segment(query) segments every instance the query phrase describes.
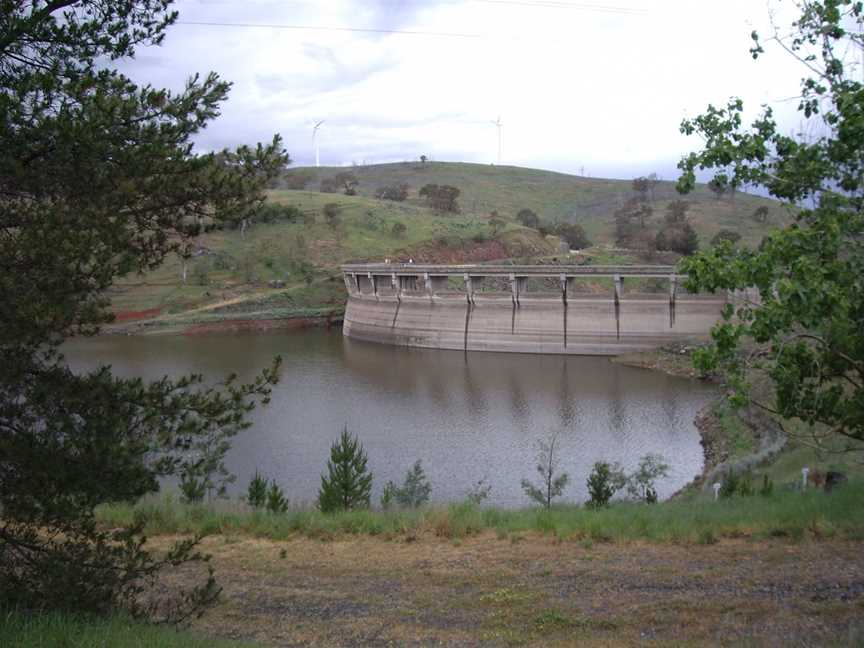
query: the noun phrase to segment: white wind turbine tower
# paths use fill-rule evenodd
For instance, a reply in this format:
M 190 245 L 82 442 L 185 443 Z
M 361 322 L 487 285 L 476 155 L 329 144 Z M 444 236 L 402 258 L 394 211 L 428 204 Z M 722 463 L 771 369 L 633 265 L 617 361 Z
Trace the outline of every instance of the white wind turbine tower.
M 499 115 L 496 120 L 489 122 L 496 126 L 497 130 L 498 144 L 498 148 L 497 163 L 500 167 L 502 158 L 502 138 L 503 124 Z
M 317 135 L 318 130 L 325 120 L 321 120 L 314 123 L 312 134 L 313 145 L 315 152 L 315 166 L 320 168 L 320 156 L 319 145 Z

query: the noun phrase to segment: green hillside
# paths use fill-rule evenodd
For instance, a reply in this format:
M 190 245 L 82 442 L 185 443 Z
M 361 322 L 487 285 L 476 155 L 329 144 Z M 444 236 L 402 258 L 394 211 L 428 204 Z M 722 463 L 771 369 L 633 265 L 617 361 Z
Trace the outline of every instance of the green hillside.
M 350 167 L 299 168 L 288 171 L 288 178 L 308 178 L 307 190 L 317 190 L 322 179 L 329 178 L 340 172 L 350 171 L 359 179 L 358 194 L 372 197 L 377 188 L 404 182 L 410 187 L 409 202 L 423 204 L 417 193 L 422 186 L 429 183 L 451 185 L 460 189 L 459 202 L 464 212 L 484 216 L 495 210 L 503 217 L 513 219 L 522 208 L 530 208 L 545 222 L 565 221 L 580 224 L 595 244 L 611 244 L 614 240 L 614 212 L 634 194 L 631 181 L 588 178 L 541 170 L 516 167 L 444 162 L 405 162 L 399 163 Z M 790 217 L 777 201 L 742 193 L 717 199 L 704 184 L 684 199 L 691 203 L 689 217 L 700 238 L 700 243 L 705 244 L 721 229 L 733 229 L 740 233 L 744 242 L 753 245 L 758 244 L 768 228 L 787 223 Z M 662 181 L 655 186 L 651 203 L 656 223 L 662 220 L 669 202 L 682 198 L 675 190 L 674 182 Z M 764 205 L 770 210 L 767 222 L 757 222 L 751 217 L 756 208 Z
M 187 263 L 187 281 L 181 281 L 183 262 L 175 257 L 147 276 L 126 277 L 111 290 L 112 305 L 120 324 L 148 320 L 180 327 L 232 319 L 275 319 L 340 315 L 345 296 L 339 265 L 347 261 L 399 259 L 444 263 L 489 261 L 495 259 L 552 257 L 559 254 L 559 239 L 519 225 L 514 218 L 521 208 L 532 208 L 545 223 L 568 221 L 582 225 L 594 245 L 579 259 L 591 263 L 623 263 L 647 260 L 638 254 L 614 249 L 614 213 L 633 193 L 631 181 L 584 178 L 540 170 L 455 163 L 424 163 L 417 162 L 345 168 L 293 169 L 269 194 L 269 203 L 285 208 L 267 222 L 260 218 L 243 233 L 236 229 L 203 233 L 195 242 L 197 251 Z M 774 201 L 745 194 L 717 199 L 703 186 L 690 197 L 689 217 L 703 246 L 722 228 L 738 231 L 746 244 L 755 245 L 771 227 L 786 222 L 789 218 Z M 459 187 L 461 214 L 434 212 L 417 194 L 421 186 L 432 183 Z M 678 198 L 670 181 L 655 186 L 647 227 L 660 227 L 668 204 Z M 359 182 L 356 197 L 318 191 L 321 180 L 346 171 L 353 172 Z M 406 202 L 374 199 L 376 188 L 402 183 L 410 187 Z M 763 204 L 770 209 L 767 223 L 754 221 L 752 212 Z M 654 262 L 675 262 L 674 254 L 647 259 Z M 305 178 L 306 190 L 285 189 L 297 185 L 297 178 Z M 490 221 L 490 212 L 497 211 L 503 222 Z

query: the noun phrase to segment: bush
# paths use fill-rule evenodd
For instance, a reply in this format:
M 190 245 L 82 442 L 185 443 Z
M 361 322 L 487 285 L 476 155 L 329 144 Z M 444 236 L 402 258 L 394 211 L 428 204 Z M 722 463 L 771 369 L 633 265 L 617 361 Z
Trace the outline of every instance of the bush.
M 400 183 L 400 184 L 382 187 L 377 189 L 374 194 L 376 198 L 401 202 L 407 199 L 409 191 L 409 186 L 404 183 Z
M 247 488 L 247 501 L 250 506 L 257 509 L 264 507 L 267 495 L 267 480 L 256 471 L 251 480 Z
M 657 494 L 654 485 L 655 480 L 668 475 L 670 466 L 664 462 L 662 456 L 658 454 L 647 454 L 641 458 L 636 471 L 627 478 L 627 493 L 641 502 L 653 503 L 657 502 Z
M 524 478 L 521 482 L 521 487 L 527 496 L 547 509 L 551 507 L 552 499 L 561 495 L 569 480 L 568 473 L 562 473 L 556 477 L 558 459 L 556 458 L 558 439 L 558 433 L 550 435 L 549 440 L 542 440 L 537 443 L 538 449 L 536 470 L 541 477 L 541 485 L 537 487 Z
M 392 225 L 391 233 L 394 238 L 400 238 L 404 235 L 407 230 L 407 228 L 405 224 L 401 222 L 397 222 Z
M 589 500 L 586 505 L 590 508 L 598 509 L 607 506 L 614 495 L 623 485 L 625 480 L 620 470 L 617 465 L 613 466 L 606 462 L 596 462 L 587 480 L 587 485 L 589 493 Z
M 337 227 L 341 222 L 340 214 L 341 208 L 338 203 L 329 203 L 324 205 L 323 210 L 325 221 L 330 227 Z
M 327 466 L 328 474 L 321 477 L 321 485 L 318 496 L 318 505 L 321 511 L 325 513 L 358 508 L 368 508 L 369 504 L 373 476 L 367 469 L 367 456 L 358 439 L 349 434 L 346 425 L 337 441 L 332 444 Z
M 381 500 L 382 508 L 387 509 L 394 501 L 404 508 L 417 508 L 428 501 L 431 493 L 431 486 L 422 467 L 421 461 L 417 460 L 411 469 L 407 472 L 402 487 L 397 487 L 392 481 L 388 481 L 384 488 Z
M 737 231 L 726 229 L 722 229 L 711 239 L 710 244 L 714 246 L 718 245 L 724 241 L 728 241 L 733 244 L 737 242 L 741 239 L 741 235 Z
M 676 225 L 668 225 L 658 232 L 655 238 L 655 248 L 659 251 L 673 251 L 686 256 L 694 254 L 698 249 L 698 237 L 695 231 L 688 222 Z
M 524 208 L 518 212 L 517 219 L 523 226 L 536 229 L 540 225 L 540 220 L 538 215 L 530 209 Z
M 269 512 L 279 514 L 287 512 L 288 506 L 288 500 L 285 496 L 280 486 L 274 481 L 271 482 L 266 494 L 266 507 Z
M 553 233 L 560 237 L 564 241 L 568 244 L 571 249 L 581 249 L 590 247 L 591 243 L 584 230 L 580 225 L 568 223 L 559 223 L 554 228 Z
M 179 488 L 183 500 L 188 503 L 193 504 L 198 504 L 202 502 L 206 494 L 207 490 L 206 480 L 202 477 L 197 476 L 196 474 L 184 471 L 181 475 L 179 484 Z

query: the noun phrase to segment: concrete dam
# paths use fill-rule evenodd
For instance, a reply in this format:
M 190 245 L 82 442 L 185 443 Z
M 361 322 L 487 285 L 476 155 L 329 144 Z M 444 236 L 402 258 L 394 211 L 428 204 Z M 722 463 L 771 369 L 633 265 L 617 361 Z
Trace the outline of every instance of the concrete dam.
M 614 355 L 654 348 L 670 342 L 707 337 L 727 301 L 726 295 L 687 294 L 673 266 L 595 266 L 439 265 L 382 263 L 378 264 L 349 264 L 342 267 L 348 298 L 342 333 L 349 338 L 393 345 L 456 350 L 588 355 Z

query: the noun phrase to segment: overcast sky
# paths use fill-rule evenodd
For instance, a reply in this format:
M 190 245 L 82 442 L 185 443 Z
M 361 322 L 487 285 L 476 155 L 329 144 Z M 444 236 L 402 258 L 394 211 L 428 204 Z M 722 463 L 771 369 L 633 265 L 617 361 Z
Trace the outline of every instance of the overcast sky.
M 739 95 L 755 116 L 765 102 L 778 106 L 788 131 L 799 126 L 794 111 L 802 67 L 775 46 L 756 63 L 749 54 L 751 30 L 769 33 L 769 7 L 781 24 L 793 16 L 791 2 L 752 0 L 444 0 L 178 0 L 179 23 L 170 29 L 162 47 L 140 50 L 136 59 L 122 67 L 135 80 L 178 89 L 191 73 L 214 71 L 235 84 L 221 114 L 196 141 L 200 148 L 209 150 L 268 140 L 275 131 L 281 133 L 295 166 L 313 165 L 312 123 L 324 119 L 320 132 L 321 164 L 332 165 L 366 164 L 417 159 L 422 153 L 436 160 L 494 163 L 497 157 L 496 117 L 503 121 L 503 163 L 602 177 L 628 178 L 653 171 L 673 180 L 677 159 L 700 144 L 678 134 L 681 119 Z

